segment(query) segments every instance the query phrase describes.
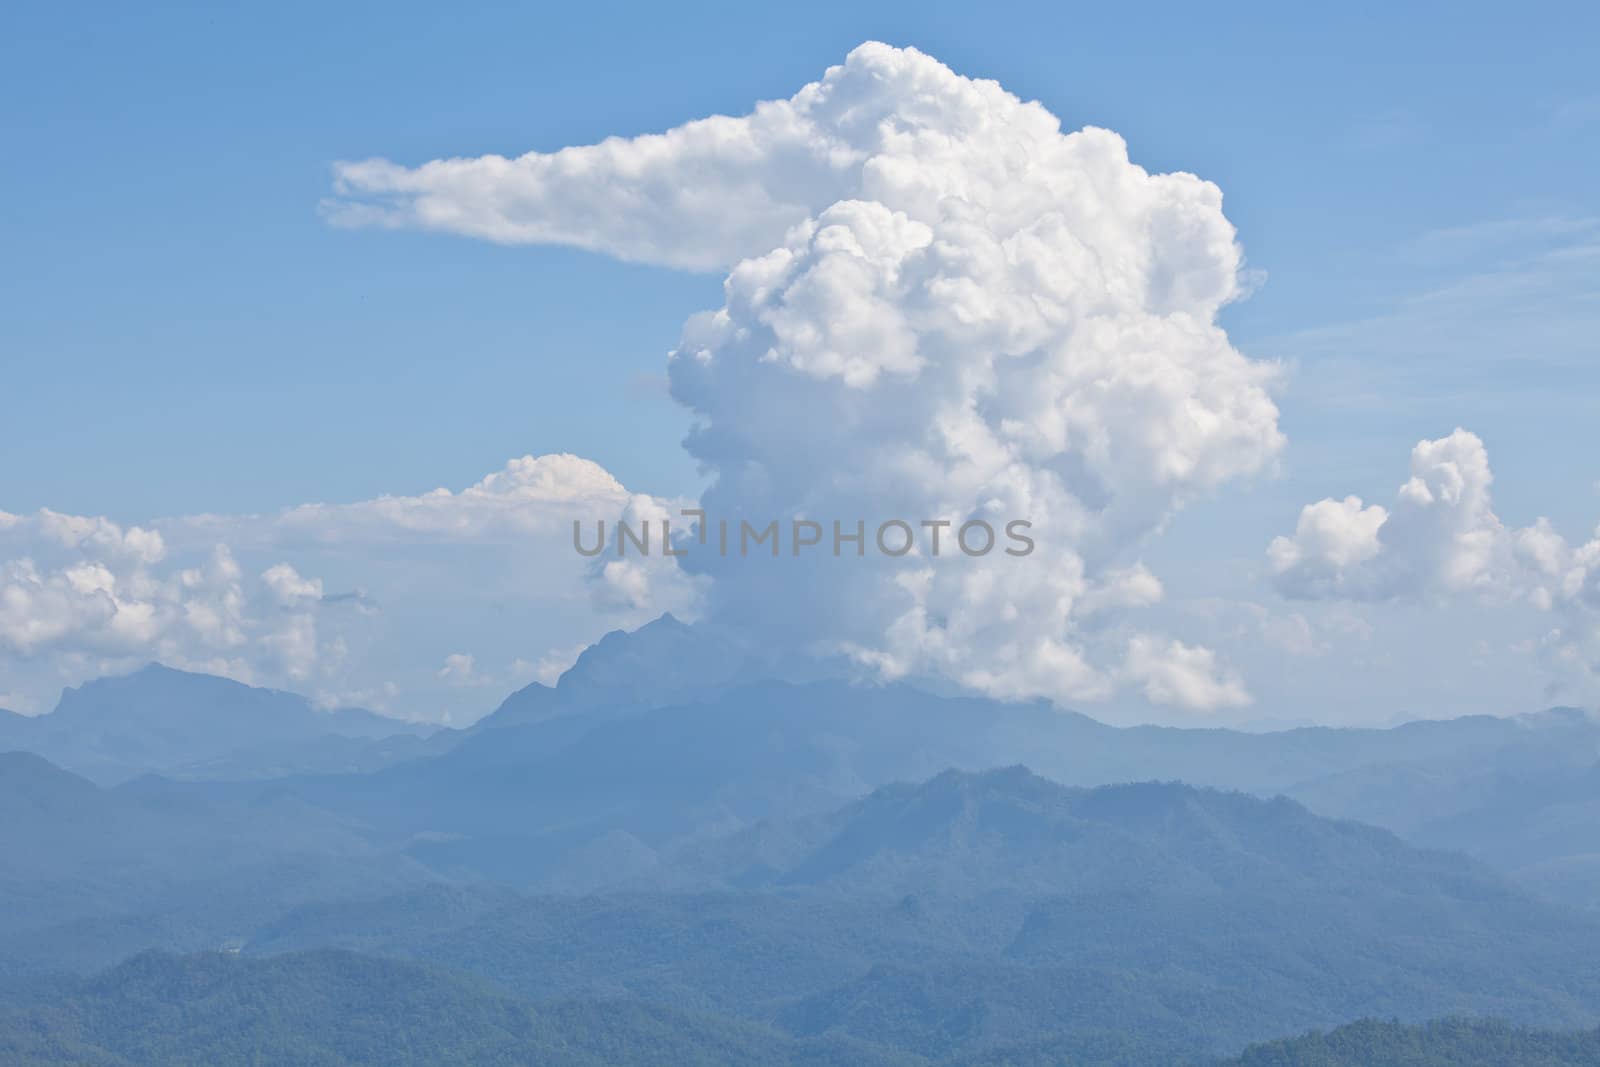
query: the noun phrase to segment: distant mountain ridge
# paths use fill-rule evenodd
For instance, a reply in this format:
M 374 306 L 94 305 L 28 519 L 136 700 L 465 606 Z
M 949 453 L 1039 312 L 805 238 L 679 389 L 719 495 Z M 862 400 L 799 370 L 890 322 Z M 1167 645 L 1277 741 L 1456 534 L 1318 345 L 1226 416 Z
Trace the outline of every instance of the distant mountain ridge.
M 323 713 L 296 696 L 157 668 L 68 690 L 57 713 L 36 720 L 0 719 L 0 746 L 35 751 L 104 783 L 148 773 L 218 782 L 279 779 L 311 800 L 416 841 L 417 855 L 457 876 L 489 876 L 527 885 L 592 886 L 610 870 L 650 870 L 678 837 L 707 830 L 727 831 L 773 816 L 827 812 L 888 782 L 926 778 L 950 767 L 975 771 L 1024 762 L 1053 780 L 1082 787 L 1154 779 L 1296 797 L 1315 811 L 1382 825 L 1420 843 L 1468 851 L 1562 899 L 1600 908 L 1600 719 L 1578 709 L 1558 709 L 1517 717 L 1421 721 L 1387 729 L 1308 727 L 1273 733 L 1149 726 L 1119 728 L 1045 705 L 930 694 L 905 685 L 860 685 L 828 676 L 833 665 L 754 654 L 732 635 L 665 616 L 631 633 L 613 632 L 585 651 L 554 687 L 528 686 L 470 730 L 414 736 L 428 729 L 358 711 Z
M 714 687 L 686 701 L 641 707 L 602 698 L 604 677 L 591 672 L 585 684 L 593 702 L 518 725 L 485 725 L 465 735 L 453 750 L 358 778 L 326 779 L 304 785 L 313 800 L 374 820 L 398 833 L 444 834 L 428 858 L 458 873 L 474 871 L 529 884 L 571 875 L 575 867 L 649 866 L 657 849 L 710 826 L 725 831 L 772 816 L 826 812 L 889 782 L 923 779 L 949 768 L 977 771 L 1024 762 L 1053 781 L 1084 787 L 1154 779 L 1296 797 L 1321 814 L 1354 817 L 1399 831 L 1413 840 L 1476 852 L 1580 903 L 1600 881 L 1600 868 L 1566 860 L 1600 852 L 1600 819 L 1585 821 L 1578 807 L 1540 853 L 1528 859 L 1488 838 L 1474 838 L 1471 826 L 1495 824 L 1473 814 L 1494 801 L 1494 782 L 1530 782 L 1584 789 L 1600 756 L 1600 722 L 1581 712 L 1557 710 L 1511 719 L 1480 717 L 1414 723 L 1391 729 L 1300 728 L 1276 734 L 1147 726 L 1120 728 L 1041 704 L 1009 704 L 980 698 L 935 696 L 904 685 L 861 686 L 838 680 L 738 682 Z M 574 876 L 573 885 L 592 885 L 589 876 Z M 675 642 L 690 630 L 675 623 Z
M 1328 887 L 1342 883 L 1348 870 L 1378 861 L 1405 861 L 1434 876 L 1465 878 L 1472 868 L 1455 856 L 1416 852 L 1385 830 L 1318 817 L 1287 798 L 1270 799 L 1173 783 L 1149 782 L 1086 788 L 1064 787 L 1018 766 L 978 773 L 947 771 L 923 783 L 887 785 L 829 815 L 782 824 L 762 823 L 713 844 L 687 847 L 679 861 L 693 865 L 700 875 L 738 886 L 808 887 L 891 896 L 960 897 L 1008 892 L 1035 896 L 1122 892 L 1153 884 L 1172 892 L 1211 893 L 1274 882 L 1292 864 L 1295 876 Z M 1275 862 L 1260 866 L 1253 857 L 1275 853 Z
M 147 779 L 108 790 L 30 753 L 0 753 L 0 903 L 0 972 L 48 963 L 52 969 L 74 969 L 155 945 L 179 930 L 168 946 L 192 950 L 268 920 L 294 900 L 401 892 L 440 880 L 414 860 L 369 842 L 357 828 L 285 791 L 268 791 L 240 801 L 206 796 L 186 784 Z
M 419 738 L 368 712 L 321 713 L 300 697 L 158 668 L 69 690 L 55 714 L 0 728 L 25 733 L 23 751 L 0 754 L 0 1063 L 69 1051 L 84 1063 L 227 1062 L 256 1048 L 333 1063 L 413 1054 L 386 1045 L 385 999 L 408 1004 L 402 984 L 446 1006 L 426 1031 L 467 1061 L 553 1056 L 547 1042 L 586 1042 L 614 1004 L 624 1045 L 584 1045 L 598 1062 L 625 1063 L 648 1042 L 743 1062 L 1145 1066 L 1234 1054 L 1250 1043 L 1375 1015 L 1411 1021 L 1467 1013 L 1560 1028 L 1600 1023 L 1600 921 L 1518 890 L 1465 851 L 1579 906 L 1594 902 L 1600 877 L 1600 721 L 1579 710 L 1415 723 L 1388 730 L 1306 728 L 1274 733 L 1107 725 L 1069 711 L 829 678 L 827 669 L 746 656 L 737 640 L 666 618 L 633 634 L 608 634 L 553 688 L 530 688 L 476 728 Z M 227 943 L 244 957 L 146 958 L 86 984 L 74 978 L 149 948 L 190 952 Z M 353 1045 L 316 1012 L 340 1004 L 375 1027 Z M 260 1023 L 260 1002 L 314 1024 L 261 1030 L 241 1046 L 228 1035 Z M 326 948 L 381 955 L 385 961 L 317 954 Z M 579 1004 L 551 1017 L 529 1001 Z
M 41 969 L 87 971 L 151 946 L 191 951 L 232 940 L 251 958 L 332 947 L 418 961 L 480 975 L 520 999 L 622 998 L 734 1018 L 788 1041 L 938 1062 L 1053 1039 L 1058 1051 L 1101 1048 L 1108 1033 L 1136 1034 L 1142 1062 L 1172 1063 L 1171 1049 L 1208 1054 L 1377 1012 L 1413 1020 L 1466 1011 L 1559 1027 L 1600 1023 L 1600 924 L 1515 891 L 1471 859 L 1412 847 L 1382 829 L 1321 818 L 1295 802 L 1165 783 L 1069 788 L 1020 768 L 941 772 L 920 781 L 893 783 L 816 815 L 795 815 L 771 793 L 725 798 L 778 812 L 720 832 L 714 820 L 680 833 L 678 814 L 640 820 L 649 803 L 686 799 L 685 813 L 744 775 L 723 776 L 702 792 L 709 765 L 688 765 L 667 793 L 657 784 L 616 809 L 637 831 L 612 830 L 556 853 L 552 877 L 585 858 L 588 895 L 528 895 L 496 883 L 496 863 L 520 878 L 530 851 L 567 832 L 563 822 L 595 802 L 546 810 L 576 779 L 555 777 L 540 794 L 525 789 L 572 755 L 570 748 L 540 766 L 470 764 L 478 776 L 545 798 L 492 816 L 481 806 L 519 793 L 460 789 L 465 779 L 414 777 L 443 757 L 359 777 L 424 790 L 419 802 L 507 833 L 519 819 L 539 822 L 534 838 L 419 836 L 375 820 L 401 793 L 382 792 L 371 811 L 332 811 L 317 799 L 319 783 L 340 797 L 347 779 L 314 779 L 229 786 L 148 778 L 105 790 L 25 753 L 0 756 L 0 809 L 23 815 L 0 824 L 0 978 L 12 984 Z M 599 788 L 603 796 L 642 766 L 625 760 Z M 640 748 L 660 751 L 663 734 L 647 733 Z
M 319 710 L 302 696 L 282 691 L 252 687 L 228 679 L 151 664 L 132 674 L 102 678 L 65 691 L 53 712 L 31 717 L 9 714 L 0 717 L 0 749 L 28 750 L 102 783 L 113 783 L 146 773 L 187 774 L 208 763 L 248 772 L 253 758 L 243 756 L 259 749 L 266 770 L 276 765 L 298 771 L 318 754 L 308 750 L 330 737 L 362 741 L 426 737 L 437 728 L 382 716 L 363 709 Z M 348 752 L 345 766 L 355 769 L 362 761 Z
M 1600 948 L 1600 925 L 1518 892 L 1464 856 L 1413 848 L 1384 830 L 1317 817 L 1293 802 L 1156 782 L 1075 790 L 1010 767 L 989 773 L 945 772 L 923 782 L 891 785 L 823 816 L 773 821 L 663 854 L 655 868 L 636 871 L 621 891 L 473 906 L 415 897 L 365 908 L 295 912 L 256 934 L 252 951 L 273 952 L 327 943 L 478 971 L 514 992 L 541 1000 L 596 989 L 746 1017 L 803 1038 L 848 1038 L 925 1057 L 963 1056 L 1065 1033 L 1080 1051 L 1114 1030 L 1155 1046 L 1193 1053 L 1224 1054 L 1255 1040 L 1341 1022 L 1375 1010 L 1413 1020 L 1468 1010 L 1554 1026 L 1593 1025 L 1600 1017 L 1600 976 L 1590 962 Z

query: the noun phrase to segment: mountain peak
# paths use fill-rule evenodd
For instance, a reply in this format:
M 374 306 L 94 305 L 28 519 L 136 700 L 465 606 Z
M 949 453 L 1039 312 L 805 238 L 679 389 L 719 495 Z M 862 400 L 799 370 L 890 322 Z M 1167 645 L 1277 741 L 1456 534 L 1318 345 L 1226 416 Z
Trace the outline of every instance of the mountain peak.
M 140 668 L 132 672 L 130 676 L 158 676 L 166 674 L 175 675 L 185 675 L 195 673 L 168 666 L 158 661 L 150 661 Z
M 537 682 L 515 692 L 479 724 L 485 727 L 522 725 L 577 713 L 642 710 L 681 702 L 716 690 L 746 675 L 749 658 L 725 634 L 708 627 L 684 623 L 668 612 L 633 631 L 612 630 L 584 650 L 552 687 Z
M 144 700 L 159 694 L 164 697 L 181 692 L 206 692 L 211 694 L 278 693 L 272 690 L 259 689 L 225 677 L 181 670 L 153 661 L 128 673 L 103 676 L 63 690 L 62 696 L 53 714 L 58 714 L 70 708 L 93 705 L 95 701 L 88 698 L 115 694 L 119 697 L 136 696 Z

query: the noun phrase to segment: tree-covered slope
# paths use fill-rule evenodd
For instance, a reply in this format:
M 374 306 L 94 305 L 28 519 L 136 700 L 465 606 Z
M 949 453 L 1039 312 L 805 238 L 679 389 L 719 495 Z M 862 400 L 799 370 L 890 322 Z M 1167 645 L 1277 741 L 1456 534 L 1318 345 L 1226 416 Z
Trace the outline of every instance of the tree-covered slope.
M 1533 1031 L 1494 1021 L 1452 1019 L 1423 1025 L 1404 1025 L 1393 1022 L 1362 1021 L 1334 1030 L 1252 1047 L 1224 1067 L 1593 1067 L 1600 1064 L 1600 1031 L 1564 1032 Z
M 798 1037 L 756 1024 L 617 997 L 531 1002 L 469 977 L 427 966 L 339 951 L 315 951 L 255 960 L 213 952 L 183 957 L 151 952 L 27 1005 L 0 1006 L 0 1061 L 11 1067 L 227 1067 L 268 1064 L 301 1067 L 443 1067 L 456 1064 L 564 1067 L 625 1067 L 666 1064 L 685 1067 L 832 1067 L 1325 1067 L 1594 1067 L 1600 1063 L 1600 1031 L 1536 1032 L 1493 1021 L 1454 1019 L 1418 1025 L 1368 1021 L 1251 1047 L 1235 1058 L 1216 1062 L 1180 1044 L 1157 1041 L 1133 1028 L 1086 1031 L 968 1053 L 916 1055 L 837 1037 Z M 933 1021 L 907 1014 L 899 1022 L 913 1034 L 898 1044 L 937 1047 L 942 1030 L 963 1024 L 957 1014 Z
M 554 1065 L 590 1067 L 669 1064 L 699 1067 L 746 1065 L 891 1065 L 905 1060 L 846 1041 L 800 1041 L 754 1025 L 625 1000 L 559 1002 L 535 1005 L 500 993 L 478 982 L 432 968 L 343 952 L 323 951 L 254 960 L 213 953 L 194 956 L 142 955 L 82 985 L 52 1005 L 0 1011 L 0 1061 L 12 1067 L 79 1064 L 97 1067 L 227 1067 L 264 1064 L 339 1067 L 343 1065 Z
M 1141 1040 L 1220 1054 L 1254 1041 L 1379 1013 L 1415 1020 L 1461 1013 L 1498 1015 L 1554 1027 L 1600 1022 L 1600 931 L 1591 921 L 1527 897 L 1465 858 L 1413 848 L 1383 830 L 1316 817 L 1295 803 L 1165 784 L 1069 789 L 1016 768 L 980 774 L 949 772 L 919 784 L 888 786 L 827 816 L 767 823 L 688 850 L 677 890 L 491 901 L 432 892 L 370 909 L 308 907 L 258 932 L 252 950 L 267 952 L 331 943 L 478 971 L 524 996 L 543 999 L 600 990 L 760 1020 L 801 1036 L 842 1035 L 932 1056 L 960 1054 L 1057 1035 L 1136 1034 Z

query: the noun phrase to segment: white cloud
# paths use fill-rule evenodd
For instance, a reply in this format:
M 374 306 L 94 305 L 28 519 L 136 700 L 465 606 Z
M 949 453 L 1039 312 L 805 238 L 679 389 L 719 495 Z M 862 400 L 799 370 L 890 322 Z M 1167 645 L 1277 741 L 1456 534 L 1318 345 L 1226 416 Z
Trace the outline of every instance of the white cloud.
M 1275 371 L 1236 352 L 1214 317 L 1238 293 L 1241 256 L 1216 187 L 1187 174 L 1152 175 L 1128 160 L 1122 139 L 1103 129 L 1063 134 L 1053 115 L 990 84 L 963 79 L 919 52 L 865 45 L 796 101 L 827 100 L 809 113 L 821 136 L 848 145 L 853 177 L 840 197 L 794 223 L 778 247 L 738 262 L 726 281 L 724 307 L 691 318 L 669 367 L 673 395 L 698 418 L 687 447 L 717 478 L 702 502 L 709 514 L 836 520 L 1031 520 L 1039 550 L 1024 561 L 1008 557 L 798 562 L 690 557 L 689 566 L 714 576 L 709 603 L 715 616 L 784 641 L 802 639 L 842 649 L 891 678 L 933 673 L 994 695 L 1078 701 L 1107 697 L 1123 677 L 1121 641 L 1098 633 L 1110 614 L 1158 600 L 1161 583 L 1129 557 L 1186 499 L 1270 467 L 1282 443 L 1269 390 Z M 1214 706 L 1223 698 L 1198 686 L 1156 686 L 1164 701 Z
M 536 661 L 518 659 L 513 662 L 511 672 L 513 677 L 526 680 L 530 679 L 547 686 L 554 686 L 559 679 L 577 660 L 587 646 L 581 643 L 560 648 L 550 649 Z
M 664 559 L 628 560 L 624 582 L 572 550 L 572 522 L 667 514 L 667 504 L 627 490 L 600 466 L 571 455 L 518 458 L 470 487 L 336 505 L 307 505 L 268 515 L 202 515 L 163 520 L 145 527 L 46 511 L 0 521 L 0 675 L 19 691 L 16 703 L 32 708 L 47 704 L 57 686 L 154 660 L 259 684 L 289 686 L 333 703 L 368 697 L 389 706 L 400 696 L 385 673 L 394 665 L 352 661 L 351 641 L 361 657 L 395 628 L 414 627 L 401 641 L 439 640 L 437 611 L 464 587 L 480 582 L 511 597 L 534 599 L 566 636 L 594 638 L 618 625 L 637 625 L 666 610 L 693 617 L 698 583 Z M 381 618 L 368 591 L 327 595 L 325 581 L 305 564 L 339 566 L 376 557 L 394 563 L 376 568 L 389 607 Z M 494 681 L 454 656 L 443 671 L 412 678 L 412 684 L 442 683 L 450 689 L 474 689 Z M 249 568 L 240 559 L 262 559 Z
M 639 530 L 647 521 L 657 531 L 661 521 L 676 518 L 681 503 L 630 491 L 599 464 L 567 453 L 514 458 L 504 468 L 457 492 L 441 487 L 416 495 L 390 495 L 347 504 L 306 504 L 266 517 L 205 516 L 171 521 L 171 536 L 187 536 L 193 531 L 229 531 L 253 543 L 287 547 L 408 546 L 508 546 L 520 549 L 538 569 L 551 574 L 582 573 L 593 607 L 617 621 L 638 624 L 667 611 L 694 618 L 703 582 L 679 570 L 674 560 L 660 553 L 618 559 L 610 553 L 588 562 L 573 549 L 573 526 L 579 523 L 588 544 L 602 521 L 612 533 L 619 518 Z M 284 583 L 299 579 L 293 571 L 271 577 L 276 594 L 322 598 L 321 584 L 306 584 L 291 592 Z
M 377 540 L 391 541 L 436 538 L 452 542 L 512 538 L 567 529 L 573 517 L 613 517 L 634 498 L 609 472 L 594 462 L 567 453 L 512 459 L 504 468 L 457 492 L 442 487 L 417 495 L 389 495 L 349 504 L 308 504 L 292 508 L 270 519 L 280 537 L 299 537 L 326 542 Z
M 1241 255 L 1216 186 L 1185 173 L 1154 175 L 1129 161 L 1123 139 L 1101 128 L 1067 133 L 1042 105 L 1020 101 L 995 82 L 963 78 L 917 50 L 867 43 L 787 100 L 759 104 L 748 116 L 694 121 L 662 134 L 529 155 L 438 160 L 411 168 L 380 160 L 338 166 L 330 214 L 338 222 L 424 227 L 506 242 L 565 244 L 677 267 L 729 268 L 723 308 L 692 317 L 668 366 L 671 391 L 697 418 L 688 449 L 717 479 L 702 501 L 709 515 L 757 520 L 1030 520 L 1039 546 L 1029 559 L 797 560 L 690 557 L 688 569 L 715 578 L 709 596 L 715 616 L 783 647 L 801 644 L 847 653 L 886 677 L 936 674 L 990 694 L 1077 700 L 1104 698 L 1128 678 L 1113 616 L 1159 600 L 1161 583 L 1137 562 L 1137 547 L 1189 498 L 1270 467 L 1283 442 L 1269 390 L 1277 368 L 1241 356 L 1215 321 L 1220 307 L 1243 294 Z M 1194 682 L 1202 667 L 1186 647 L 1152 638 L 1140 655 L 1172 654 L 1187 683 L 1139 684 L 1167 702 L 1214 708 L 1239 694 Z M 596 568 L 603 594 L 620 604 L 636 602 L 645 576 L 615 561 Z
M 160 533 L 140 527 L 125 527 L 103 517 L 81 517 L 44 510 L 30 516 L 10 516 L 0 530 L 0 663 L 71 658 L 89 664 L 119 664 L 155 659 L 253 681 L 264 668 L 277 677 L 306 678 L 315 670 L 320 651 L 305 591 L 321 589 L 281 563 L 254 580 L 248 579 L 224 543 L 198 550 L 190 560 L 173 560 Z
M 262 576 L 263 583 L 279 606 L 286 608 L 300 607 L 312 602 L 320 602 L 323 597 L 323 587 L 321 579 L 303 579 L 293 567 L 284 562 L 267 569 Z
M 81 550 L 87 554 L 114 559 L 125 559 L 136 563 L 153 564 L 159 562 L 165 554 L 165 545 L 159 533 L 138 527 L 123 528 L 103 517 L 80 517 L 42 509 L 32 519 L 38 534 L 64 548 Z M 12 517 L 10 527 L 22 522 L 21 517 Z
M 475 656 L 465 653 L 454 653 L 446 656 L 443 667 L 437 672 L 437 676 L 446 683 L 455 686 L 468 686 L 473 687 L 491 684 L 493 680 L 477 673 Z
M 1600 530 L 1586 543 L 1573 545 L 1543 518 L 1524 528 L 1508 528 L 1494 511 L 1491 490 L 1493 479 L 1486 448 L 1476 435 L 1459 428 L 1447 437 L 1419 442 L 1412 452 L 1410 478 L 1399 487 L 1392 509 L 1365 505 L 1356 497 L 1322 501 L 1304 508 L 1294 536 L 1276 538 L 1268 548 L 1268 562 L 1279 590 L 1289 597 L 1378 601 L 1406 598 L 1444 601 L 1466 595 L 1499 602 L 1522 601 L 1562 619 L 1545 641 L 1555 662 L 1592 680 L 1600 675 Z
M 1517 580 L 1514 541 L 1527 541 L 1531 555 L 1560 553 L 1559 538 L 1546 530 L 1542 543 L 1537 528 L 1513 536 L 1493 513 L 1490 489 L 1492 477 L 1485 448 L 1477 436 L 1459 428 L 1447 437 L 1418 443 L 1411 455 L 1411 477 L 1400 487 L 1392 510 L 1364 503 L 1354 495 L 1339 501 L 1328 499 L 1304 507 L 1292 537 L 1276 537 L 1267 550 L 1270 567 L 1279 589 L 1287 595 L 1313 598 L 1330 595 L 1383 601 L 1407 593 L 1452 593 L 1509 589 Z
M 1273 573 L 1278 576 L 1280 587 L 1309 595 L 1316 591 L 1336 589 L 1355 565 L 1368 561 L 1382 551 L 1377 532 L 1389 517 L 1386 509 L 1377 505 L 1367 506 L 1355 495 L 1340 500 L 1326 499 L 1303 509 L 1293 537 L 1276 537 L 1268 547 L 1268 557 Z
M 949 94 L 996 99 L 1006 96 L 995 83 L 954 81 L 931 61 L 915 62 L 916 54 L 873 44 L 858 49 L 847 62 L 787 100 L 762 103 L 743 117 L 718 116 L 685 124 L 665 133 L 521 156 L 439 159 L 411 169 L 380 159 L 336 165 L 336 198 L 323 205 L 331 220 L 346 225 L 413 226 L 509 243 L 565 244 L 635 260 L 695 269 L 723 268 L 782 244 L 786 230 L 839 200 L 869 194 L 874 167 L 892 166 L 883 149 L 908 95 L 922 89 L 934 108 Z M 898 66 L 903 75 L 886 84 L 879 77 Z
M 1212 650 L 1184 644 L 1178 640 L 1136 636 L 1129 643 L 1123 673 L 1129 681 L 1141 687 L 1146 697 L 1154 703 L 1204 711 L 1249 705 L 1251 699 L 1241 679 L 1222 668 Z

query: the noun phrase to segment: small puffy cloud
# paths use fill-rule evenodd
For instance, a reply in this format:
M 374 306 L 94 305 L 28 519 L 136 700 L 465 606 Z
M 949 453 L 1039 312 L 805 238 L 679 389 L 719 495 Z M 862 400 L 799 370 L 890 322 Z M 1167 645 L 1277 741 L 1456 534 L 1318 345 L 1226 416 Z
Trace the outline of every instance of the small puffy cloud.
M 280 607 L 293 608 L 324 600 L 322 580 L 302 578 L 294 568 L 286 563 L 280 563 L 268 569 L 262 576 L 263 584 Z
M 454 653 L 447 656 L 442 667 L 437 673 L 439 679 L 453 686 L 481 686 L 491 684 L 492 680 L 477 673 L 475 656 L 465 653 Z
M 47 508 L 38 510 L 30 522 L 38 535 L 64 549 L 77 549 L 92 557 L 126 560 L 136 563 L 158 563 L 167 552 L 161 534 L 136 526 L 120 526 L 106 518 L 81 515 L 63 515 Z M 20 525 L 25 519 L 14 514 L 10 522 L 0 525 L 0 530 Z
M 135 526 L 124 528 L 103 517 L 86 517 L 63 514 L 42 508 L 31 520 L 41 536 L 67 549 L 78 549 L 91 556 L 126 560 L 150 565 L 159 562 L 165 554 L 164 541 L 159 533 Z M 20 517 L 15 517 L 12 526 L 21 521 Z
M 1286 596 L 1307 599 L 1387 600 L 1422 599 L 1441 601 L 1468 595 L 1496 601 L 1522 601 L 1563 620 L 1545 639 L 1553 659 L 1591 679 L 1600 678 L 1600 530 L 1586 543 L 1573 545 L 1543 518 L 1524 528 L 1508 528 L 1494 511 L 1491 490 L 1493 477 L 1486 448 L 1476 435 L 1460 428 L 1444 438 L 1420 441 L 1412 451 L 1410 477 L 1399 487 L 1392 509 L 1364 505 L 1356 497 L 1322 501 L 1304 508 L 1294 535 L 1275 538 L 1266 554 L 1276 585 Z
M 518 659 L 513 662 L 511 669 L 513 677 L 521 679 L 531 679 L 547 686 L 553 686 L 568 669 L 573 666 L 587 646 L 579 644 L 561 648 L 551 649 L 536 661 Z
M 1100 614 L 1150 606 L 1161 602 L 1164 596 L 1164 589 L 1159 579 L 1140 562 L 1131 567 L 1109 569 L 1100 582 L 1088 590 L 1080 597 L 1076 606 L 1080 615 L 1087 619 Z
M 1303 508 L 1293 537 L 1276 537 L 1268 547 L 1269 564 L 1281 588 L 1309 595 L 1324 591 L 1336 591 L 1352 572 L 1354 566 L 1372 559 L 1382 550 L 1377 534 L 1390 515 L 1379 505 L 1366 506 L 1356 495 L 1341 500 L 1326 499 Z
M 85 563 L 45 573 L 30 558 L 8 560 L 0 569 L 0 645 L 25 656 L 80 630 L 105 631 L 117 614 L 117 602 L 104 588 L 114 584 L 105 568 Z
M 1203 712 L 1248 705 L 1251 698 L 1242 680 L 1222 667 L 1214 653 L 1206 648 L 1187 645 L 1174 639 L 1157 639 L 1146 636 L 1136 636 L 1130 641 L 1122 671 L 1127 681 L 1141 688 L 1147 699 L 1156 704 Z

